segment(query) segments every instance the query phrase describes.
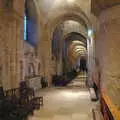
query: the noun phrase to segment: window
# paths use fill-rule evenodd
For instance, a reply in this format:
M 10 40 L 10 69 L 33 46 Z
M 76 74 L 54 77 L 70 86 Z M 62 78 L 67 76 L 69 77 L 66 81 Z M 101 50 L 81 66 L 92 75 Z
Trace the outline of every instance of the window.
M 27 19 L 26 14 L 24 17 L 24 40 L 27 40 L 27 21 L 28 23 Z
M 30 4 L 28 4 L 30 3 L 26 1 L 28 0 L 26 0 L 25 4 L 25 8 L 24 15 L 25 13 L 24 20 L 24 40 L 28 42 L 27 43 L 33 46 L 34 47 L 35 47 L 38 39 L 38 32 L 37 29 L 38 31 L 37 17 L 36 8 L 34 4 L 34 2 L 32 6 L 30 5 L 31 4 L 32 0 L 31 0 Z

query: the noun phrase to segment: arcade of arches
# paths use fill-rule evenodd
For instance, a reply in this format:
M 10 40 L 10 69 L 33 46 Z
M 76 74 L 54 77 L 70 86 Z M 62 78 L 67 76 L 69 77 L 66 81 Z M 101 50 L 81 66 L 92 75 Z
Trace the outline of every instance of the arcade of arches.
M 19 88 L 20 82 L 29 81 L 30 86 L 39 94 L 43 95 L 45 99 L 44 103 L 45 107 L 38 111 L 33 116 L 27 119 L 33 120 L 44 119 L 71 119 L 92 120 L 92 110 L 94 109 L 93 115 L 98 110 L 101 117 L 98 119 L 113 120 L 120 120 L 120 49 L 120 13 L 119 15 L 120 7 L 120 0 L 0 0 L 0 42 L 1 40 L 0 49 L 0 85 L 4 91 L 15 88 Z M 91 102 L 90 97 L 97 96 L 97 101 Z M 43 77 L 45 86 L 40 82 Z M 91 94 L 91 89 L 88 88 L 92 88 L 96 91 Z M 82 112 L 81 106 L 86 108 Z M 49 107 L 53 107 L 50 112 Z M 47 114 L 52 116 L 47 118 Z M 50 105 L 50 101 L 54 101 Z M 58 105 L 58 109 L 54 107 Z M 43 86 L 47 88 L 42 89 Z M 71 118 L 69 115 L 66 114 L 71 114 Z M 67 97 L 65 101 L 65 97 Z

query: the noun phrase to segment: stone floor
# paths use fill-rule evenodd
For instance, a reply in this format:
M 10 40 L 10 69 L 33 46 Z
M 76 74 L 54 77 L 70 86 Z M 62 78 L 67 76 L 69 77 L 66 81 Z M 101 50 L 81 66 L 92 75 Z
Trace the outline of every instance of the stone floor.
M 29 116 L 28 119 L 29 120 L 93 120 L 92 109 L 96 107 L 96 103 L 92 102 L 91 103 L 89 92 L 87 89 L 77 89 L 55 88 L 50 88 L 48 89 L 43 90 L 37 94 L 45 95 L 44 96 L 44 107 L 38 111 L 35 111 L 33 116 Z
M 82 72 L 75 78 L 75 79 L 71 81 L 72 82 L 68 84 L 67 87 L 75 87 L 86 88 L 86 81 L 87 77 L 86 73 Z
M 28 117 L 28 120 L 93 120 L 93 118 L 92 109 L 96 108 L 97 103 L 95 102 L 91 102 L 90 97 L 90 95 L 88 89 L 84 87 L 84 88 L 79 87 L 71 88 L 65 87 L 67 88 L 59 87 L 57 88 L 49 88 L 41 90 L 38 93 L 37 91 L 37 95 L 43 95 L 44 97 L 44 107 L 37 111 L 34 111 L 34 115 Z

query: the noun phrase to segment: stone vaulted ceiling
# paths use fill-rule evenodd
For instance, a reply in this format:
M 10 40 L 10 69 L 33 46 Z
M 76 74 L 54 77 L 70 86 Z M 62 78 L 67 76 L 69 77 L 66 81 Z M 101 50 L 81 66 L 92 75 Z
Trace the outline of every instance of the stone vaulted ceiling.
M 120 0 L 92 0 L 92 11 L 95 15 L 99 15 L 99 14 L 102 10 L 107 9 L 114 6 L 115 5 L 120 4 Z

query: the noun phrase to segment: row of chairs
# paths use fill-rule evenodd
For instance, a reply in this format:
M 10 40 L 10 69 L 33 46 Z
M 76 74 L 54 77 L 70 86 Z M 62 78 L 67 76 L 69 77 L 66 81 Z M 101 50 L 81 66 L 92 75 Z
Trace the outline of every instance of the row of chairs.
M 33 88 L 29 88 L 29 87 L 26 82 L 22 82 L 21 84 L 20 82 L 20 87 L 18 88 L 7 90 L 5 91 L 4 92 L 2 86 L 0 89 L 0 120 L 24 120 L 30 115 L 32 115 L 34 110 L 37 109 L 41 109 L 39 108 L 43 106 L 43 97 L 37 97 L 36 98 L 35 93 Z
M 52 84 L 56 86 L 65 86 L 73 80 L 77 75 L 78 74 L 74 71 L 70 71 L 72 72 L 69 72 L 60 76 L 56 75 L 53 76 L 52 80 Z
M 54 75 L 56 76 L 53 76 L 52 80 L 52 84 L 55 86 L 66 86 L 68 82 L 68 81 L 64 76 L 60 76 Z

